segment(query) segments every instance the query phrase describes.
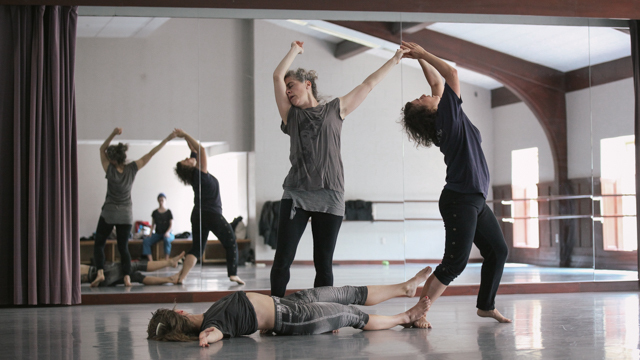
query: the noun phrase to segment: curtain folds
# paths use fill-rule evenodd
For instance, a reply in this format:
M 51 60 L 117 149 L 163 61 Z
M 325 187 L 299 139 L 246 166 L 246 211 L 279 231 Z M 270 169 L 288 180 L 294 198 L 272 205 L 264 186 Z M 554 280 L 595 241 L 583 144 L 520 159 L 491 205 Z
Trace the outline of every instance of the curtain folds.
M 0 241 L 0 269 L 6 278 L 0 280 L 0 304 L 32 305 L 47 304 L 77 304 L 81 303 L 78 216 L 78 187 L 74 68 L 77 15 L 77 7 L 43 6 L 0 6 L 0 101 L 2 120 L 0 127 L 0 169 L 2 176 L 0 183 L 0 228 L 6 232 Z
M 630 20 L 629 22 L 630 28 L 631 50 L 634 84 L 634 96 L 635 102 L 634 109 L 635 111 L 634 120 L 635 150 L 636 172 L 636 194 L 640 194 L 640 182 L 638 178 L 640 174 L 640 147 L 638 139 L 640 139 L 640 20 Z M 640 214 L 640 201 L 636 196 L 636 208 L 637 214 Z M 637 234 L 640 234 L 640 220 L 637 223 Z M 638 251 L 638 267 L 640 270 L 640 251 Z M 638 236 L 638 249 L 640 249 L 640 236 Z

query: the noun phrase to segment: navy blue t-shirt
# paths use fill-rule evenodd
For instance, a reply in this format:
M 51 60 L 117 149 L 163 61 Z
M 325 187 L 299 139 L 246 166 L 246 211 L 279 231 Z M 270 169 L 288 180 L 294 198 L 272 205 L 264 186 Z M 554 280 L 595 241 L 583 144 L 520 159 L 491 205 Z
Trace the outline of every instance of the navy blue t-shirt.
M 204 211 L 208 211 L 222 214 L 221 197 L 220 199 L 219 183 L 217 179 L 209 173 L 205 173 L 196 168 L 193 170 L 192 187 L 194 191 L 194 210 L 200 209 Z
M 485 157 L 481 147 L 482 138 L 480 132 L 471 122 L 461 108 L 462 101 L 450 87 L 449 84 L 445 84 L 445 89 L 438 107 L 438 114 L 436 120 L 436 127 L 438 134 L 438 140 L 436 144 L 444 155 L 444 160 L 447 167 L 445 189 L 463 193 L 482 193 L 485 198 L 487 197 L 490 177 Z

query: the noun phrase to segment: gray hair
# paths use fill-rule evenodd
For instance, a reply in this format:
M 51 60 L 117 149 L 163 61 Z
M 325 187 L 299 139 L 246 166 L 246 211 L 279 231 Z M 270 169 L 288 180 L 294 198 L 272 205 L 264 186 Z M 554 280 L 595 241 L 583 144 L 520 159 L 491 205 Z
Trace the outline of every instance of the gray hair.
M 285 74 L 284 78 L 292 77 L 301 82 L 311 81 L 311 86 L 312 94 L 316 100 L 316 101 L 320 102 L 321 98 L 319 97 L 315 80 L 318 78 L 317 74 L 315 70 L 310 70 L 308 71 L 302 68 L 299 68 L 295 70 L 290 70 Z

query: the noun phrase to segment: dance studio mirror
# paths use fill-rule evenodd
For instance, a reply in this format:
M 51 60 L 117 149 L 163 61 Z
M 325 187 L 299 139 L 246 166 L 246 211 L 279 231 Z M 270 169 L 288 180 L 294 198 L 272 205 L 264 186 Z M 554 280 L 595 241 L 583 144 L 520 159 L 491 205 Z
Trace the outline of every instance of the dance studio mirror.
M 280 131 L 271 75 L 293 40 L 304 40 L 305 53 L 297 57 L 292 66 L 317 70 L 319 94 L 329 99 L 344 95 L 392 56 L 392 43 L 355 33 L 347 27 L 316 20 L 270 20 L 124 16 L 102 18 L 100 8 L 80 8 L 76 63 L 76 76 L 79 152 L 81 236 L 90 236 L 95 229 L 107 186 L 98 161 L 98 147 L 117 125 L 125 130 L 116 140 L 130 143 L 128 158 L 132 161 L 147 152 L 178 126 L 207 146 L 210 172 L 220 180 L 224 215 L 228 222 L 242 215 L 252 253 L 241 243 L 241 257 L 255 259 L 257 266 L 247 264 L 255 275 L 242 290 L 269 289 L 269 269 L 275 252 L 258 233 L 263 204 L 281 199 L 283 181 L 289 168 L 289 138 Z M 492 69 L 466 70 L 464 62 L 478 55 L 470 54 L 458 59 L 437 54 L 456 63 L 461 76 L 463 109 L 480 131 L 492 180 L 487 200 L 494 209 L 511 251 L 504 282 L 600 281 L 594 269 L 606 269 L 597 246 L 606 218 L 598 211 L 608 206 L 600 196 L 599 149 L 601 140 L 633 134 L 631 78 L 600 85 L 604 88 L 589 87 L 595 27 L 581 26 L 558 28 L 547 25 L 524 31 L 486 30 L 485 38 L 496 38 L 495 33 L 511 34 L 511 38 L 494 41 L 505 43 L 506 49 L 448 32 L 473 25 L 437 23 L 418 26 L 412 20 L 410 25 L 389 24 L 395 35 L 413 41 L 424 34 L 443 34 L 470 43 L 470 50 L 480 46 L 509 56 L 556 82 L 570 74 L 586 83 L 558 96 L 565 104 L 549 106 L 556 112 L 566 108 L 565 170 L 569 190 L 557 190 L 558 162 L 553 147 L 560 148 L 539 121 L 550 113 L 511 93 L 515 83 L 504 84 L 486 76 Z M 360 108 L 344 122 L 341 142 L 345 176 L 345 199 L 371 202 L 374 221 L 343 221 L 334 256 L 335 284 L 365 284 L 373 277 L 386 284 L 406 278 L 426 263 L 439 262 L 444 251 L 444 230 L 436 204 L 446 176 L 442 155 L 436 147 L 415 149 L 398 124 L 403 103 L 429 92 L 420 68 L 406 59 L 377 86 Z M 159 192 L 165 193 L 174 218 L 174 234 L 191 231 L 192 189 L 181 184 L 173 172 L 175 163 L 189 155 L 185 141 L 177 139 L 167 144 L 136 177 L 132 193 L 134 221 L 149 221 Z M 225 265 L 214 263 L 225 254 L 213 251 L 204 266 L 194 268 L 183 286 L 134 287 L 131 291 L 199 291 L 240 289 L 227 280 Z M 528 33 L 549 31 L 532 52 L 542 54 L 567 45 L 550 41 L 557 34 L 570 31 L 573 61 L 568 68 L 518 53 L 532 43 Z M 309 225 L 299 245 L 288 288 L 304 288 L 314 285 L 312 230 Z M 474 248 L 468 269 L 454 284 L 479 283 L 479 251 Z M 611 109 L 619 111 L 620 127 L 602 125 Z M 606 87 L 613 86 L 624 100 L 604 101 L 596 93 L 612 94 Z M 573 239 L 570 258 L 566 258 L 567 246 L 559 247 L 565 237 Z M 480 37 L 480 27 L 488 24 L 475 24 L 478 28 L 465 30 Z M 613 209 L 630 206 L 621 200 Z M 533 173 L 532 158 L 539 164 Z M 515 235 L 526 233 L 524 242 Z M 629 54 L 603 60 L 614 61 Z M 122 292 L 122 286 L 108 291 Z M 632 215 L 618 218 L 636 220 Z

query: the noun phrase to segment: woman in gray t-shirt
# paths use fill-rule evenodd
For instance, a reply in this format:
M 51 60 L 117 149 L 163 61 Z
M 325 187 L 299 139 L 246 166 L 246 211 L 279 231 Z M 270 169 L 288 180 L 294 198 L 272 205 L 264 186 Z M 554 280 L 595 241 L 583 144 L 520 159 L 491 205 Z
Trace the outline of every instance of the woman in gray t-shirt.
M 311 219 L 314 245 L 314 263 L 316 270 L 315 287 L 333 285 L 332 260 L 338 234 L 344 214 L 344 179 L 340 148 L 342 121 L 361 104 L 370 92 L 402 58 L 404 50 L 398 50 L 392 58 L 346 95 L 323 104 L 318 101 L 315 72 L 302 69 L 287 72 L 297 54 L 303 54 L 303 42 L 293 41 L 290 50 L 274 71 L 273 77 L 276 102 L 282 121 L 281 130 L 290 137 L 290 156 L 291 168 L 283 184 L 284 192 L 279 215 L 277 248 L 271 272 L 271 294 L 277 296 L 284 296 L 290 274 L 289 269 L 294 259 L 297 247 L 309 219 Z
M 115 128 L 100 148 L 100 157 L 102 166 L 105 172 L 108 184 L 106 197 L 97 226 L 94 245 L 94 260 L 96 264 L 97 272 L 96 279 L 91 283 L 91 287 L 95 287 L 105 280 L 104 271 L 105 256 L 104 251 L 106 241 L 114 226 L 116 227 L 118 249 L 120 254 L 122 267 L 125 275 L 124 280 L 125 286 L 131 286 L 130 274 L 131 270 L 131 259 L 128 249 L 128 239 L 131 231 L 133 219 L 132 212 L 131 188 L 138 170 L 145 166 L 152 156 L 160 150 L 165 144 L 176 136 L 173 132 L 151 151 L 136 161 L 125 164 L 127 145 L 122 143 L 115 145 L 109 145 L 115 136 L 122 134 L 122 128 Z

